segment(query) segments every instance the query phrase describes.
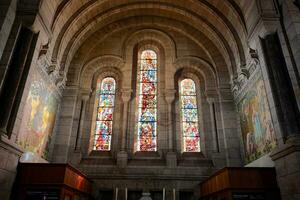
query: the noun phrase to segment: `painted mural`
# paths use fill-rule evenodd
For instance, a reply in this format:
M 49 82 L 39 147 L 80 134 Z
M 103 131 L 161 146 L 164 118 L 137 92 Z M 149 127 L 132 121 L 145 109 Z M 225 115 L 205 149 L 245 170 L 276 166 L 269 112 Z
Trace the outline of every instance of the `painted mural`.
M 264 83 L 260 72 L 259 71 L 253 83 L 239 103 L 238 106 L 240 117 L 241 127 L 245 153 L 246 162 L 248 163 L 253 161 L 270 152 L 276 145 L 276 137 L 275 135 L 272 121 Z
M 23 113 L 23 115 L 18 137 L 18 144 L 27 150 L 37 154 L 43 158 L 47 159 L 49 151 L 49 146 L 51 141 L 51 137 L 55 120 L 56 113 L 57 107 L 57 101 L 54 96 L 54 88 L 46 84 L 39 73 L 37 71 L 32 77 L 32 79 Z

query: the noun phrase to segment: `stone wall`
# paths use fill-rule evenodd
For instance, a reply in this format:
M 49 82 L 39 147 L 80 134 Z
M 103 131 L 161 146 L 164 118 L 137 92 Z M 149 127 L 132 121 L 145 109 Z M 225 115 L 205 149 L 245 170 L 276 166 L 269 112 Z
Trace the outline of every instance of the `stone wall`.
M 37 75 L 42 77 L 46 86 L 54 88 L 53 95 L 58 103 L 58 108 L 53 131 L 49 147 L 49 157 L 52 162 L 71 162 L 87 173 L 95 182 L 96 187 L 103 189 L 121 187 L 118 182 L 122 179 L 132 189 L 143 188 L 161 181 L 160 189 L 165 184 L 168 191 L 190 188 L 209 175 L 215 170 L 224 166 L 240 166 L 245 164 L 245 146 L 243 142 L 237 107 L 254 83 L 255 74 L 260 73 L 265 86 L 265 93 L 276 136 L 279 153 L 271 154 L 280 175 L 280 187 L 284 186 L 294 169 L 285 175 L 282 166 L 286 161 L 281 161 L 283 148 L 295 145 L 293 140 L 292 145 L 285 145 L 288 138 L 284 129 L 285 124 L 278 113 L 279 107 L 275 100 L 261 39 L 272 33 L 278 34 L 284 58 L 298 105 L 300 108 L 299 86 L 300 78 L 299 27 L 300 15 L 299 8 L 290 0 L 273 0 L 205 2 L 193 1 L 188 5 L 183 1 L 166 0 L 158 2 L 120 1 L 62 1 L 32 1 L 28 3 L 12 0 L 5 0 L 0 3 L 1 12 L 0 19 L 0 87 L 2 92 L 11 60 L 22 24 L 37 37 L 33 53 L 28 60 L 29 71 L 17 89 L 14 97 L 17 111 L 14 117 L 12 130 L 8 133 L 2 130 L 0 144 L 0 184 L 5 186 L 0 189 L 0 199 L 8 199 L 19 157 L 27 150 L 17 143 L 27 122 L 25 113 L 33 77 Z M 158 153 L 149 157 L 135 155 L 133 142 L 136 133 L 135 129 L 136 119 L 135 72 L 136 53 L 143 48 L 155 48 L 159 53 L 159 91 L 158 101 L 159 114 Z M 91 151 L 93 131 L 91 125 L 95 118 L 95 79 L 109 75 L 116 77 L 118 85 L 114 127 L 113 150 L 108 154 Z M 197 88 L 202 155 L 184 156 L 181 151 L 181 139 L 180 114 L 178 92 L 178 80 L 183 77 L 190 77 L 195 80 Z M 250 163 L 246 166 L 274 166 L 267 154 Z M 155 175 L 157 179 L 138 185 L 134 184 L 137 180 Z M 284 188 L 285 198 L 292 190 L 295 186 Z M 294 155 L 286 155 L 287 161 L 296 160 Z M 168 184 L 164 182 L 166 177 L 170 180 Z M 123 179 L 124 174 L 131 178 Z M 178 186 L 174 183 L 180 179 Z M 102 180 L 109 184 L 104 186 Z M 295 185 L 295 180 L 290 181 Z

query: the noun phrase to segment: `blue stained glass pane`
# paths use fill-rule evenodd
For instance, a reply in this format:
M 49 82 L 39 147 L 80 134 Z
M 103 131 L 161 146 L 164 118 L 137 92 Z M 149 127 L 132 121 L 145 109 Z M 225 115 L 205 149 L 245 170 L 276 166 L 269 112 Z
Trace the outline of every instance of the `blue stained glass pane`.
M 109 108 L 101 107 L 99 108 L 98 109 L 98 113 L 97 120 L 100 121 L 105 121 L 107 120 L 112 121 L 113 117 L 113 108 Z
M 148 137 L 155 137 L 156 135 L 156 122 L 138 122 L 138 134 L 139 136 Z
M 194 81 L 190 79 L 184 79 L 183 81 L 182 79 L 180 86 L 181 84 L 181 95 L 196 95 L 196 90 Z
M 182 96 L 181 99 L 183 108 L 187 108 L 189 109 L 193 108 L 195 109 L 197 108 L 196 101 L 196 96 Z
M 102 134 L 111 135 L 112 133 L 112 121 L 97 121 L 96 124 L 96 133 L 94 134 L 100 134 L 104 135 Z
M 147 83 L 151 82 L 155 82 L 157 81 L 156 74 L 158 72 L 150 70 L 149 70 L 147 71 L 141 71 L 140 74 L 141 72 L 140 77 L 140 82 Z
M 96 135 L 95 137 L 94 150 L 107 151 L 111 150 L 110 149 L 111 139 L 111 135 Z
M 104 107 L 113 107 L 114 105 L 114 101 L 115 95 L 101 95 L 100 97 L 99 106 Z
M 147 70 L 156 70 L 157 68 L 157 61 L 155 60 L 148 59 L 144 60 L 141 60 L 141 66 L 140 70 L 144 71 Z
M 154 83 L 141 83 L 141 87 L 140 94 L 146 94 L 155 95 L 156 93 L 156 84 Z
M 144 95 L 140 95 L 139 100 L 139 107 L 146 108 L 152 108 L 156 107 L 156 95 L 150 95 L 142 94 Z
M 184 122 L 194 122 L 198 121 L 197 110 L 198 109 L 182 109 L 182 117 Z
M 115 82 L 114 78 L 109 77 L 107 78 L 106 78 L 102 80 L 101 89 L 101 94 L 114 94 L 115 92 Z
M 196 136 L 198 137 L 199 135 L 198 126 L 197 122 L 183 122 L 183 135 L 186 136 L 190 136 L 194 137 Z
M 156 121 L 156 109 L 152 109 L 140 108 L 139 111 L 140 109 L 139 116 L 139 121 Z
M 184 141 L 184 151 L 187 152 L 200 152 L 200 138 L 198 137 L 183 137 Z

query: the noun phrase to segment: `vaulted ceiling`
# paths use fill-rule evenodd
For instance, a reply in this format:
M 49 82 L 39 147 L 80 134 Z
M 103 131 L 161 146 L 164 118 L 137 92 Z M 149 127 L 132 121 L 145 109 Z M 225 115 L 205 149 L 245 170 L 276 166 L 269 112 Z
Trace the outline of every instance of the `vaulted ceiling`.
M 222 71 L 222 67 L 227 70 L 230 74 L 234 74 L 239 66 L 245 64 L 245 52 L 247 49 L 247 29 L 243 13 L 245 8 L 250 5 L 248 0 L 57 0 L 43 1 L 41 5 L 41 12 L 51 12 L 46 16 L 52 16 L 44 19 L 51 29 L 52 34 L 50 44 L 51 60 L 59 64 L 61 71 L 66 71 L 77 51 L 85 45 L 90 45 L 91 49 L 97 40 L 104 39 L 114 32 L 131 27 L 138 27 L 145 28 L 154 27 L 160 30 L 173 30 L 184 35 L 192 40 L 204 49 L 211 63 Z

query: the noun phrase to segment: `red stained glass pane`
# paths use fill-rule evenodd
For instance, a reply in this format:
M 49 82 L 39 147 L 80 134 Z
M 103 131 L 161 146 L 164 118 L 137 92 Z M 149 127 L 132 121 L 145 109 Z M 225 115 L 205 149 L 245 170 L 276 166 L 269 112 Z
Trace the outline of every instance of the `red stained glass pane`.
M 141 96 L 140 94 L 139 103 L 139 107 L 146 108 L 152 108 L 156 107 L 156 101 L 157 103 L 156 96 L 157 95 L 150 95 L 142 94 Z
M 151 70 L 157 70 L 157 61 L 155 60 L 147 59 L 145 60 L 141 60 L 141 66 L 140 70 L 144 71 Z
M 112 133 L 112 121 L 97 121 L 96 124 L 96 133 L 94 134 L 100 134 L 104 135 L 102 134 L 111 135 Z
M 193 80 L 189 79 L 185 79 L 181 81 L 181 95 L 196 95 L 196 93 L 195 84 Z
M 155 95 L 156 93 L 156 84 L 154 83 L 141 83 L 141 86 L 140 93 L 143 94 Z
M 197 121 L 196 123 L 194 122 L 183 122 L 183 130 L 184 136 L 192 136 L 192 137 L 196 136 L 198 137 L 199 135 Z
M 111 140 L 111 136 L 109 135 L 96 135 L 95 138 L 94 150 L 104 151 L 108 151 L 110 150 Z
M 183 137 L 184 139 L 184 151 L 187 152 L 200 152 L 200 138 L 198 137 Z
M 138 134 L 141 138 L 141 136 L 146 137 L 155 137 L 156 135 L 156 122 L 139 122 L 138 125 Z
M 139 150 L 137 151 L 156 151 L 156 137 L 139 137 L 138 141 L 139 145 Z
M 157 57 L 156 53 L 152 50 L 147 50 L 143 51 L 141 55 L 141 59 L 157 59 Z
M 98 112 L 98 116 L 97 120 L 102 121 L 104 121 L 109 120 L 109 121 L 113 120 L 113 108 L 99 107 Z

